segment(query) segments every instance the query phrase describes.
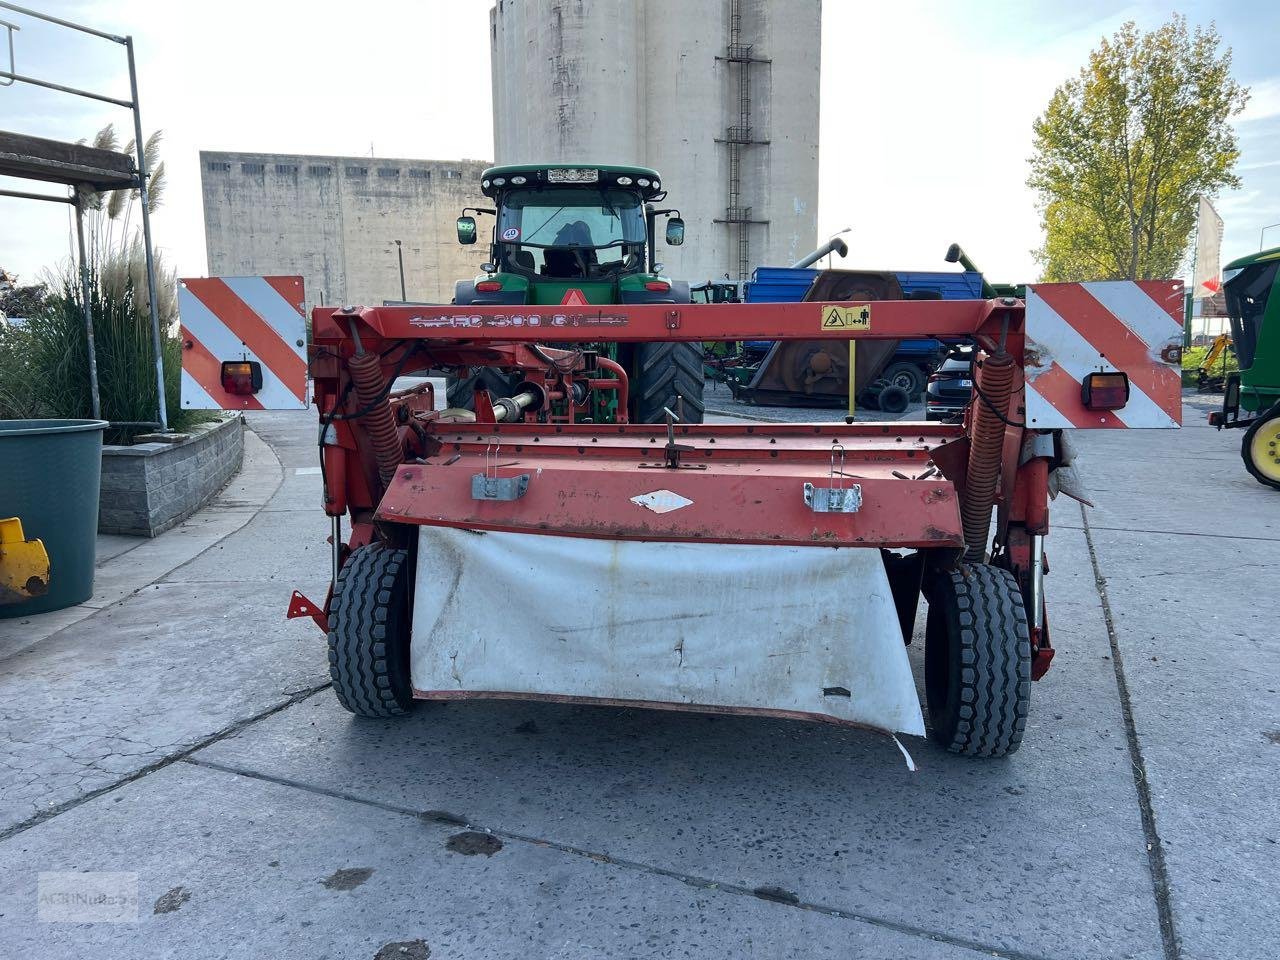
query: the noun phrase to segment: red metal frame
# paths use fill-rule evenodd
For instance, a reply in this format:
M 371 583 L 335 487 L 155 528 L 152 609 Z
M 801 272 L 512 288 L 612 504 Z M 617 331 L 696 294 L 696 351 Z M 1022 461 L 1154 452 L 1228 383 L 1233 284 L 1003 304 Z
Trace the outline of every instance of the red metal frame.
M 1021 371 L 1024 345 L 1023 302 L 1008 298 L 988 301 L 574 306 L 479 306 L 315 308 L 311 360 L 315 399 L 327 428 L 324 456 L 327 513 L 351 516 L 350 550 L 406 525 L 427 524 L 574 536 L 946 550 L 952 562 L 964 545 L 961 509 L 971 457 L 972 412 L 964 427 L 933 424 L 763 424 L 675 426 L 670 441 L 666 425 L 576 423 L 575 390 L 614 390 L 625 413 L 628 385 L 624 369 L 573 346 L 582 343 L 668 340 L 893 339 L 912 335 L 970 339 L 989 352 L 1005 349 Z M 383 378 L 416 370 L 492 366 L 517 374 L 546 400 L 520 422 L 495 422 L 494 406 L 483 391 L 477 392 L 476 423 L 442 417 L 423 393 L 386 398 L 404 456 L 384 488 L 370 431 L 366 429 L 346 365 L 359 353 L 376 354 Z M 1023 393 L 1020 372 L 1003 419 L 994 507 L 998 507 L 995 561 L 1015 572 L 1029 601 L 1034 538 L 1048 533 L 1048 461 L 1042 456 L 1019 466 L 1023 437 Z M 816 487 L 861 484 L 864 506 L 856 513 L 814 513 L 801 497 L 806 482 Z M 503 478 L 528 476 L 526 492 L 515 501 L 473 500 L 470 479 L 480 473 Z M 1035 676 L 1042 675 L 1052 657 L 1044 611 L 1033 641 Z M 657 513 L 644 505 L 643 496 L 666 491 L 690 502 L 680 509 Z M 838 316 L 868 317 L 860 326 L 830 327 L 827 320 L 834 305 Z

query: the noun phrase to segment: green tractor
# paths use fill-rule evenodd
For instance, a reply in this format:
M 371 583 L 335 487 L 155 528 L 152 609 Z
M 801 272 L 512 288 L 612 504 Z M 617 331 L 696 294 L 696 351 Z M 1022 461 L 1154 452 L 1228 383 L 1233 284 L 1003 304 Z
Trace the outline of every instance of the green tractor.
M 684 223 L 677 210 L 654 207 L 666 197 L 657 171 L 636 166 L 609 166 L 517 164 L 492 167 L 482 173 L 481 192 L 494 203 L 494 208 L 465 208 L 456 225 L 460 244 L 475 244 L 478 235 L 476 215 L 495 216 L 488 261 L 482 265 L 483 275 L 456 283 L 455 304 L 493 305 L 690 304 L 689 285 L 662 276 L 663 266 L 657 260 L 655 237 L 658 217 L 665 218 L 665 243 L 679 246 L 684 240 Z M 588 346 L 622 365 L 630 377 L 630 421 L 644 423 L 662 422 L 665 408 L 677 411 L 683 422 L 696 423 L 703 421 L 703 372 L 701 344 L 661 342 L 633 344 L 603 343 Z M 517 384 L 493 368 L 475 368 L 448 379 L 448 405 L 472 409 L 475 389 L 487 389 L 494 398 L 513 395 Z M 590 418 L 596 422 L 613 422 L 618 416 L 611 393 L 591 400 Z
M 1225 294 L 1232 330 L 1232 340 L 1240 372 L 1227 374 L 1223 410 L 1210 414 L 1210 423 L 1219 428 L 1244 428 L 1241 455 L 1250 474 L 1261 483 L 1280 490 L 1280 292 L 1280 246 L 1237 259 L 1226 266 L 1223 273 Z M 1241 409 L 1252 415 L 1241 418 Z

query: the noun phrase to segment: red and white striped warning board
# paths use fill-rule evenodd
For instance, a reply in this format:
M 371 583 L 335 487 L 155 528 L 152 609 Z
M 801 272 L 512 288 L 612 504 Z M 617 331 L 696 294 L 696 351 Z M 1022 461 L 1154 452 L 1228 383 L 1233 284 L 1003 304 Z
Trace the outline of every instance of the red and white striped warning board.
M 297 276 L 188 278 L 179 281 L 179 307 L 182 342 L 182 407 L 192 409 L 254 410 L 261 409 L 301 409 L 307 406 L 307 366 L 305 342 L 304 290 L 302 278 Z M 224 363 L 255 364 L 251 392 L 228 392 L 223 383 Z
M 1026 414 L 1028 426 L 1041 429 L 1076 428 L 1170 428 L 1181 424 L 1181 349 L 1183 330 L 1184 291 L 1181 281 L 1105 281 L 1101 282 L 1036 284 L 1026 288 Z M 1088 373 L 1120 371 L 1128 375 L 1131 396 L 1123 409 L 1101 412 L 1085 409 L 1081 387 Z

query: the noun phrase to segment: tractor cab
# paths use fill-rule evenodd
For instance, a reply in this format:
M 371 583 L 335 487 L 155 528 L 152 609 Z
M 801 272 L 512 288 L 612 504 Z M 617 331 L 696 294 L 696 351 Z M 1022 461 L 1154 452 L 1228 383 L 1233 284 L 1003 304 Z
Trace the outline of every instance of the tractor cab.
M 575 307 L 614 304 L 690 304 L 689 283 L 669 280 L 656 256 L 657 220 L 663 218 L 665 243 L 675 246 L 684 243 L 684 223 L 676 209 L 656 207 L 667 196 L 657 171 L 639 166 L 555 166 L 516 164 L 489 168 L 482 173 L 481 192 L 494 203 L 490 208 L 465 208 L 456 223 L 459 244 L 476 244 L 479 234 L 478 217 L 493 217 L 488 256 L 480 276 L 455 283 L 455 305 L 541 305 Z M 588 396 L 573 413 L 587 422 L 661 422 L 671 410 L 687 422 L 702 422 L 704 377 L 700 344 L 670 342 L 626 344 L 604 342 L 586 345 L 588 354 L 621 366 L 629 381 L 630 408 L 622 418 L 611 393 Z M 450 373 L 448 380 L 449 407 L 475 410 L 475 390 L 483 389 L 493 398 L 512 397 L 522 378 L 516 373 L 489 367 Z
M 655 208 L 666 195 L 657 172 L 643 167 L 555 167 L 512 165 L 487 169 L 482 175 L 481 191 L 495 203 L 493 208 L 466 208 L 458 221 L 458 239 L 463 245 L 477 242 L 477 216 L 493 216 L 489 258 L 480 277 L 457 283 L 455 302 L 481 304 L 640 303 L 689 302 L 687 288 L 660 275 L 663 267 L 657 260 L 655 237 L 657 219 L 665 216 L 665 241 L 673 246 L 683 242 L 684 226 L 677 210 Z
M 1280 247 L 1232 261 L 1223 271 L 1224 288 L 1231 325 L 1233 344 L 1242 370 L 1251 370 L 1258 359 L 1275 371 L 1270 378 L 1270 387 L 1280 388 L 1280 350 L 1280 328 L 1280 320 L 1274 320 L 1268 325 L 1267 338 L 1263 339 L 1264 320 L 1268 314 L 1280 313 L 1280 297 L 1273 295 L 1280 263 Z M 1266 347 L 1269 341 L 1275 343 L 1259 358 L 1259 345 Z M 1246 408 L 1253 408 L 1245 401 Z
M 1231 261 L 1223 270 L 1224 291 L 1231 327 L 1233 346 L 1239 362 L 1239 372 L 1228 374 L 1225 381 L 1223 410 L 1210 414 L 1210 423 L 1219 428 L 1244 428 L 1241 455 L 1248 472 L 1263 484 L 1280 490 L 1280 402 L 1280 294 L 1276 290 L 1280 277 L 1280 246 Z

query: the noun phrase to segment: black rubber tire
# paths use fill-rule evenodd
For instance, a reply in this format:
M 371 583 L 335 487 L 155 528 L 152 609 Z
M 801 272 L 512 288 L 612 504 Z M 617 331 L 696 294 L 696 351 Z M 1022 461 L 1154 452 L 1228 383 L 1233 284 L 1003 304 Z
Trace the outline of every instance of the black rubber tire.
M 879 410 L 888 413 L 897 414 L 905 412 L 910 404 L 910 398 L 905 390 L 891 383 L 880 391 L 877 398 L 877 406 Z
M 1275 489 L 1280 489 L 1280 483 L 1275 478 L 1266 476 L 1259 468 L 1252 454 L 1252 446 L 1255 436 L 1263 429 L 1270 430 L 1276 428 L 1276 421 L 1280 416 L 1280 404 L 1276 404 L 1260 417 L 1245 431 L 1241 445 L 1241 457 L 1247 470 L 1252 477 L 1260 483 Z
M 477 388 L 487 389 L 493 399 L 514 396 L 518 378 L 505 376 L 500 370 L 487 367 L 478 367 L 470 376 L 462 377 L 448 376 L 446 380 L 447 407 L 474 410 L 474 395 Z
M 353 551 L 339 572 L 329 612 L 328 652 L 333 688 L 342 706 L 357 715 L 376 719 L 404 715 L 413 707 L 409 652 L 409 593 L 411 586 L 408 552 L 379 543 L 362 546 Z
M 701 343 L 654 342 L 636 344 L 630 369 L 631 417 L 634 423 L 660 423 L 665 421 L 664 406 L 679 414 L 683 408 L 682 423 L 703 423 L 705 408 L 703 393 L 705 375 Z
M 950 752 L 967 756 L 998 757 L 1014 753 L 1021 743 L 1029 711 L 1031 678 L 1030 638 L 1026 611 L 1020 587 L 1011 571 L 985 564 L 969 564 L 935 574 L 925 586 L 929 607 L 926 631 L 925 684 L 932 739 Z
M 881 378 L 905 390 L 909 398 L 914 399 L 923 393 L 926 385 L 926 378 L 924 372 L 917 365 L 907 362 L 901 362 L 890 365 L 882 372 Z

